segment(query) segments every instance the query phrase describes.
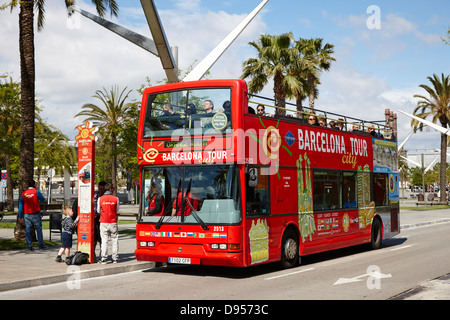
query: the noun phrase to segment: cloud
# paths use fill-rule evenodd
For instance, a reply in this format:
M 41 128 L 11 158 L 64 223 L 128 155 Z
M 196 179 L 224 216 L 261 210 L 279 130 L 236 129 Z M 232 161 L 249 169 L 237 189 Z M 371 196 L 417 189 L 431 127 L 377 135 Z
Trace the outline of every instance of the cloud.
M 375 62 L 386 61 L 392 58 L 394 54 L 412 49 L 412 46 L 416 47 L 420 43 L 430 46 L 434 46 L 440 44 L 440 34 L 425 33 L 418 24 L 412 22 L 397 14 L 391 13 L 385 13 L 381 10 L 379 18 L 379 29 L 369 29 L 367 25 L 368 21 L 372 21 L 373 15 L 369 14 L 344 16 L 334 14 L 327 12 L 323 12 L 323 16 L 327 19 L 333 21 L 336 26 L 344 30 L 348 29 L 349 35 L 369 49 L 371 53 L 371 59 Z
M 62 1 L 46 6 L 46 23 L 43 30 L 35 33 L 36 73 L 36 93 L 44 109 L 41 115 L 49 123 L 59 128 L 72 139 L 76 132 L 72 129 L 83 120 L 74 117 L 85 103 L 101 103 L 92 97 L 96 90 L 108 89 L 117 84 L 121 88 L 138 89 L 148 75 L 153 83 L 166 77 L 158 58 L 77 13 L 69 19 Z M 184 71 L 198 59 L 202 59 L 240 22 L 245 18 L 246 14 L 233 14 L 222 11 L 216 12 L 209 11 L 201 7 L 201 1 L 177 1 L 175 9 L 158 11 L 171 46 L 179 47 L 179 67 Z M 12 12 L 0 11 L 0 42 L 5 45 L 0 46 L 0 72 L 13 72 L 13 80 L 20 81 L 19 53 L 18 46 L 18 8 Z M 268 28 L 259 15 L 239 37 L 211 70 L 211 78 L 236 78 L 240 76 L 241 68 L 241 53 L 245 52 L 248 42 L 258 37 L 260 32 Z M 123 17 L 119 12 L 119 18 L 112 21 L 150 38 L 150 31 L 142 11 L 133 8 L 123 9 Z M 94 6 L 89 2 L 78 1 L 79 7 L 92 13 L 96 12 Z M 132 96 L 140 101 L 141 97 L 135 92 Z

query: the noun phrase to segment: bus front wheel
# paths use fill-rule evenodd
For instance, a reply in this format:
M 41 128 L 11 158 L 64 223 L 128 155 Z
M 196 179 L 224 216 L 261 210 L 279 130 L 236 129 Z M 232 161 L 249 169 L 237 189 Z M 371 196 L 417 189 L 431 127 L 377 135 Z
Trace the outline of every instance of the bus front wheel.
M 281 259 L 280 264 L 283 269 L 290 268 L 296 266 L 299 260 L 299 242 L 298 237 L 295 232 L 291 231 L 287 231 L 283 236 L 281 247 Z

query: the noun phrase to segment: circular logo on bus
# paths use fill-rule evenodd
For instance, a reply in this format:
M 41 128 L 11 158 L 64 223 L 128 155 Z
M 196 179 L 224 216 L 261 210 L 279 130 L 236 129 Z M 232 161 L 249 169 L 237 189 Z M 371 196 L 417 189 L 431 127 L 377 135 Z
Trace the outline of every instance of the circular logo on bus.
M 143 157 L 146 162 L 154 162 L 156 157 L 157 157 L 158 153 L 158 151 L 157 150 L 153 148 L 149 148 L 144 152 Z
M 217 130 L 221 130 L 225 128 L 228 122 L 227 116 L 222 112 L 219 112 L 214 115 L 212 119 L 212 126 Z
M 277 159 L 278 157 L 278 152 L 280 148 L 281 144 L 281 140 L 279 132 L 275 127 L 271 126 L 269 126 L 266 130 L 263 137 L 263 149 L 267 157 L 271 159 Z

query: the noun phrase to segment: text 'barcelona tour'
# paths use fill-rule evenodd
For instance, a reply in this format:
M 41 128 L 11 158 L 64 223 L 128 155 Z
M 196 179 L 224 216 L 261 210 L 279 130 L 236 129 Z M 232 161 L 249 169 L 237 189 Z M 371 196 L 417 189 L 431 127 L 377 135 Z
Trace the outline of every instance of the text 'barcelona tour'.
M 335 134 L 323 131 L 321 132 L 298 129 L 298 141 L 300 150 L 321 152 L 328 153 L 343 154 L 347 153 L 344 135 L 340 134 Z M 353 137 L 350 137 L 351 153 L 354 155 L 367 157 L 368 156 L 366 140 Z

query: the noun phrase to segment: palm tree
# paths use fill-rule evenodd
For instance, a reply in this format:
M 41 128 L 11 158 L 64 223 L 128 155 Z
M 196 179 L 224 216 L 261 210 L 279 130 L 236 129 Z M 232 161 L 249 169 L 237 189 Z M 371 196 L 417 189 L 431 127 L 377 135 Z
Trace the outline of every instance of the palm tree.
M 98 133 L 101 138 L 110 142 L 112 159 L 113 159 L 111 171 L 111 181 L 116 191 L 117 189 L 117 181 L 116 177 L 117 171 L 117 149 L 118 139 L 124 123 L 127 119 L 128 110 L 133 106 L 133 103 L 126 103 L 128 96 L 132 90 L 126 92 L 127 88 L 123 89 L 120 93 L 118 86 L 114 86 L 108 93 L 104 87 L 103 91 L 97 90 L 95 95 L 92 97 L 99 99 L 105 107 L 105 110 L 96 105 L 88 103 L 82 106 L 83 110 L 76 115 L 76 117 L 82 116 L 86 116 L 83 121 L 92 121 L 94 126 L 99 129 Z
M 421 95 L 414 95 L 414 97 L 421 99 L 417 102 L 417 106 L 414 111 L 414 115 L 423 119 L 431 116 L 431 121 L 436 124 L 439 122 L 443 128 L 450 128 L 450 76 L 446 76 L 442 73 L 440 78 L 435 74 L 431 77 L 426 78 L 431 82 L 432 87 L 423 84 L 419 86 L 425 90 L 428 94 L 428 97 Z M 440 203 L 446 203 L 446 166 L 447 162 L 446 158 L 447 146 L 447 135 L 441 132 L 441 157 L 440 162 L 441 166 L 440 175 L 440 188 L 441 192 Z M 423 130 L 423 123 L 413 119 L 411 122 L 411 126 L 415 129 Z
M 300 38 L 296 43 L 299 52 L 303 55 L 303 59 L 302 59 L 307 78 L 307 89 L 309 100 L 309 108 L 314 110 L 314 101 L 317 97 L 317 93 L 316 86 L 320 83 L 319 78 L 321 71 L 329 71 L 332 62 L 337 60 L 331 56 L 334 54 L 334 45 L 327 43 L 323 45 L 323 38 L 311 39 L 304 39 Z
M 450 45 L 450 27 L 447 31 L 446 35 L 441 37 L 441 40 L 448 45 Z
M 19 40 L 21 84 L 21 124 L 20 163 L 20 180 L 19 191 L 26 189 L 26 181 L 33 179 L 34 157 L 34 133 L 35 111 L 35 63 L 34 40 L 34 11 L 37 10 L 37 21 L 38 31 L 42 30 L 44 24 L 45 12 L 45 0 L 29 0 L 25 1 L 19 0 L 11 0 L 9 4 L 1 6 L 1 10 L 11 6 L 11 10 L 18 5 L 20 6 L 19 21 Z M 104 16 L 106 11 L 106 6 L 108 7 L 112 15 L 117 16 L 118 12 L 118 8 L 116 0 L 92 0 L 96 7 L 97 12 L 100 16 Z M 75 0 L 64 0 L 67 7 L 75 4 Z
M 274 84 L 274 95 L 277 114 L 285 114 L 285 109 L 286 87 L 300 87 L 301 84 L 296 76 L 289 72 L 290 64 L 291 61 L 290 56 L 291 44 L 293 37 L 292 33 L 286 33 L 279 35 L 261 35 L 258 41 L 248 43 L 257 50 L 257 58 L 250 58 L 243 63 L 243 73 L 240 78 L 244 79 L 250 77 L 251 79 L 248 83 L 248 87 L 249 93 L 255 93 L 260 92 L 269 81 L 270 78 L 273 78 Z

